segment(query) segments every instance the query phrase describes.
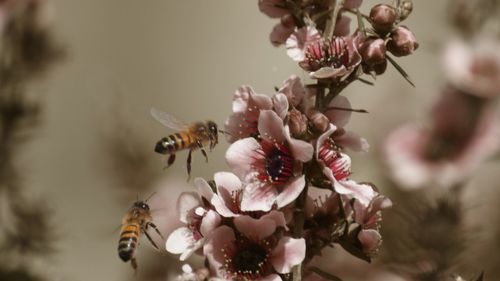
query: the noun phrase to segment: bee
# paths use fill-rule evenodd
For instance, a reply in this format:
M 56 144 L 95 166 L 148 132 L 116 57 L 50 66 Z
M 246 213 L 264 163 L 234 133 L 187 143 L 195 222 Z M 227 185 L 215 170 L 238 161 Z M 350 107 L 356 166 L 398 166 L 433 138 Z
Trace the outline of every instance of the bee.
M 135 253 L 139 239 L 141 234 L 145 234 L 149 241 L 156 250 L 160 251 L 158 247 L 147 231 L 151 226 L 163 240 L 164 239 L 162 235 L 154 223 L 153 224 L 149 205 L 147 203 L 148 200 L 143 201 L 137 200 L 134 203 L 122 220 L 122 223 L 120 237 L 118 245 L 118 256 L 125 262 L 131 261 L 131 265 L 134 270 L 137 270 L 137 262 L 135 257 Z M 153 196 L 152 194 L 148 199 Z
M 198 122 L 190 124 L 186 124 L 169 114 L 154 108 L 151 108 L 151 113 L 154 118 L 166 127 L 176 130 L 177 132 L 161 139 L 155 145 L 154 151 L 161 154 L 169 155 L 167 162 L 167 168 L 174 163 L 176 157 L 175 152 L 186 149 L 188 150 L 187 165 L 187 171 L 189 176 L 191 172 L 192 150 L 200 149 L 206 160 L 208 163 L 208 157 L 204 147 L 208 143 L 210 151 L 215 147 L 218 142 L 218 132 L 225 133 L 221 130 L 219 130 L 216 123 L 212 121 Z

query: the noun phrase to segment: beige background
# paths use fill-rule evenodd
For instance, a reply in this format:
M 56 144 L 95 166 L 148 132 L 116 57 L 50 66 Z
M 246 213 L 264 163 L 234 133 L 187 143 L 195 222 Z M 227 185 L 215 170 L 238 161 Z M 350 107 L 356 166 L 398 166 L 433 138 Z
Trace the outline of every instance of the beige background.
M 116 132 L 113 125 L 119 117 L 136 132 L 129 137 L 145 142 L 144 150 L 157 165 L 158 174 L 185 180 L 184 153 L 179 153 L 177 165 L 162 173 L 162 158 L 152 152 L 154 142 L 168 132 L 149 116 L 149 107 L 155 106 L 188 121 L 212 119 L 222 125 L 231 110 L 231 96 L 240 84 L 250 84 L 259 93 L 269 93 L 292 73 L 307 77 L 286 55 L 283 48 L 273 48 L 267 39 L 275 22 L 258 11 L 256 0 L 177 0 L 54 0 L 54 29 L 58 37 L 67 46 L 68 58 L 46 80 L 33 85 L 32 91 L 41 95 L 46 106 L 45 119 L 37 137 L 23 156 L 23 162 L 27 166 L 26 175 L 27 185 L 33 186 L 33 195 L 47 198 L 55 213 L 59 252 L 49 260 L 40 263 L 41 269 L 58 281 L 119 280 L 132 275 L 132 269 L 117 258 L 117 233 L 113 232 L 136 195 L 122 193 L 121 189 L 116 187 L 105 164 L 108 155 L 103 147 L 103 134 Z M 383 165 L 376 149 L 390 128 L 416 117 L 425 120 L 425 111 L 442 83 L 439 62 L 439 50 L 445 39 L 452 37 L 444 24 L 444 1 L 415 1 L 415 10 L 407 22 L 418 38 L 421 46 L 416 55 L 398 60 L 411 75 L 418 87 L 413 89 L 391 68 L 372 87 L 357 83 L 345 91 L 354 107 L 368 109 L 371 115 L 354 115 L 349 128 L 365 136 L 374 148 L 368 155 L 354 155 L 354 170 L 356 178 L 375 181 Z M 210 177 L 215 171 L 227 170 L 222 157 L 227 146 L 223 141 L 210 156 L 210 163 L 205 165 L 199 153 L 194 155 L 193 176 Z M 139 266 L 149 263 L 142 257 L 146 254 L 156 257 L 150 247 L 144 243 L 140 249 Z M 152 187 L 144 187 L 140 197 L 147 197 Z M 376 1 L 366 1 L 365 12 Z M 161 257 L 166 266 L 171 260 Z M 139 274 L 139 280 L 147 280 Z M 125 136 L 122 143 L 128 144 Z

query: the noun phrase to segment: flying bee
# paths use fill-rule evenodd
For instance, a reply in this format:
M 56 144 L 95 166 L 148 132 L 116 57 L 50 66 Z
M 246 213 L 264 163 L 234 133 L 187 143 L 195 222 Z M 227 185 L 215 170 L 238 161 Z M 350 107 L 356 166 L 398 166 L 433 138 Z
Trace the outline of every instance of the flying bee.
M 153 224 L 149 205 L 147 203 L 148 199 L 152 197 L 154 193 L 146 200 L 144 201 L 137 200 L 129 210 L 127 214 L 123 217 L 122 222 L 120 237 L 118 245 L 118 253 L 120 258 L 125 262 L 131 261 L 131 265 L 135 271 L 137 268 L 137 262 L 135 257 L 135 253 L 140 235 L 145 234 L 152 246 L 159 251 L 158 247 L 151 237 L 148 232 L 149 227 L 152 227 L 162 239 L 164 239 L 162 235 L 154 223 Z
M 208 144 L 210 151 L 215 147 L 218 142 L 218 133 L 223 131 L 219 130 L 216 123 L 212 121 L 198 122 L 190 124 L 186 124 L 169 114 L 154 108 L 152 108 L 151 113 L 154 118 L 166 127 L 176 130 L 177 132 L 166 137 L 164 137 L 156 143 L 155 152 L 162 154 L 169 155 L 167 162 L 167 168 L 175 162 L 175 152 L 186 149 L 188 150 L 187 165 L 188 176 L 191 172 L 192 150 L 200 149 L 206 160 L 208 163 L 208 157 L 203 144 Z

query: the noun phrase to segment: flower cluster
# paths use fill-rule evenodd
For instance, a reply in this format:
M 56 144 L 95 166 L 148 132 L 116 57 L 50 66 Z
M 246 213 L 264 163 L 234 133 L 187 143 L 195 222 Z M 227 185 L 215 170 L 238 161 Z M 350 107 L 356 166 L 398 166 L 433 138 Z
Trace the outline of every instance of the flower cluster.
M 419 47 L 414 35 L 409 28 L 401 24 L 410 14 L 413 6 L 411 1 L 399 1 L 396 7 L 384 4 L 379 4 L 371 8 L 370 15 L 361 14 L 358 9 L 363 1 L 297 1 L 275 0 L 259 0 L 260 11 L 273 18 L 281 17 L 280 23 L 274 27 L 270 37 L 273 44 L 278 45 L 285 43 L 288 55 L 294 60 L 315 79 L 321 79 L 327 82 L 337 82 L 353 73 L 355 79 L 362 73 L 370 74 L 374 76 L 384 73 L 387 67 L 387 62 L 396 63 L 387 55 L 387 51 L 398 57 L 410 55 Z M 350 28 L 351 18 L 346 15 L 350 13 L 356 15 L 360 26 L 350 35 Z M 365 19 L 372 27 L 367 29 L 364 23 Z M 334 24 L 328 24 L 335 19 Z
M 314 80 L 315 84 L 305 84 L 293 74 L 271 95 L 257 93 L 249 86 L 245 85 L 238 88 L 233 96 L 232 113 L 226 121 L 224 131 L 230 144 L 226 154 L 226 161 L 232 172 L 217 172 L 212 180 L 195 179 L 196 193 L 185 192 L 179 199 L 177 208 L 184 226 L 174 231 L 167 240 L 166 247 L 169 252 L 179 254 L 182 261 L 194 253 L 205 256 L 209 277 L 224 280 L 289 280 L 311 275 L 308 265 L 313 258 L 320 255 L 323 249 L 338 244 L 354 256 L 369 261 L 378 251 L 382 238 L 379 232 L 382 210 L 391 206 L 392 202 L 380 193 L 374 185 L 368 182 L 359 182 L 353 179 L 350 152 L 368 151 L 368 141 L 346 128 L 352 113 L 366 111 L 352 108 L 348 99 L 339 93 L 353 81 L 371 82 L 361 78 L 364 73 L 375 75 L 382 74 L 389 60 L 409 81 L 406 74 L 386 52 L 399 56 L 409 55 L 418 47 L 414 35 L 400 23 L 411 13 L 411 1 L 398 1 L 397 7 L 378 5 L 371 9 L 370 15 L 364 15 L 359 10 L 362 1 L 288 0 L 259 0 L 258 4 L 261 11 L 272 18 L 281 18 L 271 34 L 271 40 L 274 45 L 286 44 L 286 52 Z M 358 19 L 358 30 L 350 34 L 350 15 Z M 194 276 L 190 270 L 181 280 L 189 280 Z M 373 27 L 365 28 L 365 21 Z M 312 195 L 321 190 L 323 195 Z
M 193 253 L 203 254 L 207 259 L 212 273 L 217 277 L 232 280 L 280 280 L 283 274 L 291 273 L 293 266 L 309 261 L 325 247 L 338 243 L 356 256 L 368 260 L 377 252 L 381 239 L 379 232 L 380 210 L 390 206 L 390 200 L 379 194 L 375 187 L 368 183 L 359 183 L 351 179 L 351 160 L 345 150 L 364 151 L 368 149 L 367 141 L 344 128 L 350 117 L 350 102 L 344 97 L 338 96 L 329 104 L 333 108 L 341 108 L 346 110 L 328 110 L 324 114 L 311 107 L 313 97 L 296 76 L 291 76 L 272 97 L 255 93 L 250 86 L 243 86 L 236 90 L 233 99 L 233 113 L 226 122 L 225 130 L 231 144 L 226 153 L 226 160 L 232 171 L 215 173 L 213 182 L 198 178 L 194 181 L 198 193 L 183 193 L 178 202 L 179 219 L 186 225 L 171 233 L 166 245 L 168 251 L 179 254 L 182 261 Z M 310 186 L 329 190 L 329 196 L 314 199 L 306 193 Z M 294 211 L 301 208 L 303 223 L 299 226 Z M 301 226 L 303 235 L 297 239 L 296 228 Z
M 386 158 L 395 179 L 401 186 L 412 189 L 435 183 L 447 187 L 461 182 L 469 176 L 482 162 L 500 149 L 500 130 L 495 122 L 498 116 L 496 101 L 500 95 L 500 57 L 498 53 L 499 44 L 491 41 L 480 40 L 471 46 L 459 41 L 450 44 L 445 55 L 445 66 L 448 77 L 448 82 L 432 109 L 430 116 L 431 122 L 430 127 L 426 128 L 411 124 L 403 126 L 395 131 L 388 137 L 386 145 Z

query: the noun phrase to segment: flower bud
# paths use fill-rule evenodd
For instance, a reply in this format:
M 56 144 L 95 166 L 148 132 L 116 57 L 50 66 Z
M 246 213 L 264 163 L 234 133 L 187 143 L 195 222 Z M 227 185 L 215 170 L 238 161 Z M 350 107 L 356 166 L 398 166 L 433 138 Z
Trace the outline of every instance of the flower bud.
M 314 127 L 315 128 L 321 132 L 325 132 L 328 129 L 330 122 L 327 116 L 326 116 L 322 113 L 316 110 L 312 110 L 307 113 L 307 114 L 310 121 Z
M 382 39 L 369 38 L 363 42 L 358 49 L 363 59 L 363 62 L 370 66 L 382 63 L 386 60 L 386 50 L 385 41 Z
M 367 64 L 363 64 L 362 67 L 364 73 L 371 74 L 373 73 L 377 75 L 381 75 L 382 74 L 386 71 L 387 67 L 387 60 L 384 60 L 383 62 L 369 66 Z
M 387 44 L 387 49 L 393 54 L 398 57 L 410 55 L 417 49 L 419 45 L 414 34 L 405 26 L 400 26 L 391 32 L 391 40 Z
M 307 130 L 307 123 L 308 121 L 306 116 L 299 111 L 295 109 L 291 109 L 289 112 L 289 124 L 290 132 L 293 136 L 297 137 L 298 136 L 302 136 Z
M 411 13 L 413 9 L 413 2 L 410 0 L 405 0 L 404 2 L 403 0 L 399 7 L 399 20 L 402 21 L 406 19 Z
M 395 8 L 389 5 L 383 4 L 378 4 L 371 9 L 370 14 L 370 19 L 372 24 L 374 28 L 377 32 L 385 33 L 390 32 L 397 18 L 397 12 Z

